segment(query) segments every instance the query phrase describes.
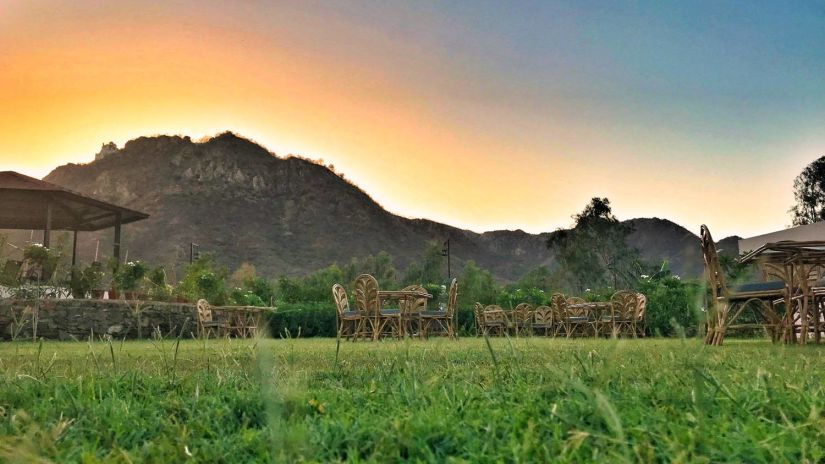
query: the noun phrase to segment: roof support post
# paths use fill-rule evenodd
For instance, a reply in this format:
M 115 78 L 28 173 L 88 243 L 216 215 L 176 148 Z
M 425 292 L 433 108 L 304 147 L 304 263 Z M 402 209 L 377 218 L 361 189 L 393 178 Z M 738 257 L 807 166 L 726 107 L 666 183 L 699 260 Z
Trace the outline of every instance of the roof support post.
M 121 249 L 121 229 L 122 215 L 119 211 L 116 215 L 116 222 L 114 228 L 114 246 L 113 255 L 116 262 L 115 267 L 119 267 L 120 263 L 121 255 L 120 257 Z
M 51 200 L 48 203 L 47 207 L 46 222 L 44 232 L 43 246 L 49 249 L 50 245 L 50 239 L 52 223 L 52 214 L 53 204 Z
M 72 257 L 72 265 L 73 269 L 76 265 L 77 259 L 77 245 L 78 231 L 75 229 L 73 232 L 73 236 Z

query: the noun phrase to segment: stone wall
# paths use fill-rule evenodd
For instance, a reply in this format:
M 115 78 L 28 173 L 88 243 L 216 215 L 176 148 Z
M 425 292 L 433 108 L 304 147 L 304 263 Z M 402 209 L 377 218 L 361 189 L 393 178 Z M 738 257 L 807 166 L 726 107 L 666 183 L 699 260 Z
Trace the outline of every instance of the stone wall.
M 66 340 L 73 339 L 87 339 L 91 335 L 96 338 L 107 334 L 117 339 L 128 338 L 150 338 L 157 330 L 165 337 L 176 337 L 182 332 L 185 337 L 190 337 L 197 332 L 197 315 L 195 306 L 191 304 L 112 300 L 88 300 L 84 299 L 48 300 L 23 300 L 1 299 L 0 304 L 0 339 L 26 338 L 31 339 L 35 329 L 37 338 Z

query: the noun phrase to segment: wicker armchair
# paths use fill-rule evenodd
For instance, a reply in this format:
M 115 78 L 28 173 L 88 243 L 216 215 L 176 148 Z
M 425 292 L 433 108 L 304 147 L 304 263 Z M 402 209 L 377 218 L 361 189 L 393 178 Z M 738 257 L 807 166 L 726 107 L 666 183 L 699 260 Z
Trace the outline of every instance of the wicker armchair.
M 554 327 L 553 337 L 562 333 L 566 336 L 569 336 L 567 320 L 567 313 L 566 311 L 567 301 L 564 295 L 560 293 L 555 293 L 551 295 L 550 304 Z
M 378 281 L 372 276 L 367 274 L 363 274 L 357 277 L 355 284 L 355 299 L 356 305 L 360 318 L 356 331 L 356 338 L 365 338 L 378 339 L 380 332 L 380 304 L 378 294 Z
M 427 338 L 434 327 L 438 333 L 453 338 L 457 338 L 457 333 L 455 323 L 455 315 L 457 303 L 457 298 L 458 288 L 457 279 L 452 279 L 448 292 L 448 301 L 445 310 L 441 311 L 424 311 L 419 314 L 422 337 Z
M 357 330 L 361 317 L 360 311 L 350 311 L 348 298 L 345 289 L 339 284 L 335 284 L 332 288 L 333 299 L 336 306 L 337 322 L 337 338 L 344 337 L 348 340 L 352 337 L 356 339 L 358 334 Z
M 775 310 L 774 301 L 784 297 L 785 285 L 780 281 L 755 283 L 738 286 L 731 290 L 727 285 L 724 272 L 721 267 L 715 244 L 707 226 L 702 225 L 700 231 L 701 244 L 705 267 L 705 276 L 708 282 L 711 293 L 711 299 L 708 305 L 707 316 L 707 331 L 705 343 L 712 345 L 721 345 L 728 330 L 741 329 L 764 328 L 771 332 L 772 339 L 777 340 L 782 326 L 782 320 Z M 763 322 L 755 324 L 736 324 L 737 319 L 748 306 L 755 309 Z
M 226 321 L 214 321 L 211 307 L 207 300 L 203 299 L 199 299 L 196 304 L 198 320 L 198 336 L 204 338 L 209 338 L 214 331 L 220 338 L 228 334 L 229 326 Z
M 530 335 L 532 332 L 532 320 L 534 308 L 533 306 L 527 303 L 520 303 L 512 310 L 511 327 L 515 334 L 525 334 Z
M 611 298 L 611 322 L 612 328 L 611 332 L 614 337 L 622 335 L 628 335 L 636 337 L 636 324 L 639 306 L 639 302 L 637 293 L 630 291 L 617 291 Z
M 571 305 L 580 305 L 587 302 L 579 297 L 570 297 L 564 302 L 563 311 L 563 325 L 565 332 L 568 337 L 575 336 L 586 336 L 596 332 L 595 322 L 592 318 L 589 309 L 581 307 L 572 309 Z
M 477 301 L 474 305 L 474 313 L 475 321 L 476 335 L 479 336 L 484 333 L 483 328 L 483 314 L 484 308 L 482 304 Z
M 421 334 L 420 314 L 427 310 L 427 298 L 423 297 L 419 298 L 408 298 L 400 301 L 399 306 L 404 333 L 408 335 Z M 405 291 L 414 291 L 422 293 L 427 293 L 425 288 L 420 285 L 411 285 L 401 289 Z
M 545 337 L 551 334 L 555 335 L 555 326 L 552 307 L 543 305 L 536 307 L 533 313 L 531 328 L 534 334 L 542 332 Z
M 646 323 L 645 319 L 646 309 L 646 304 L 647 300 L 646 295 L 639 293 L 637 294 L 638 302 L 638 311 L 636 317 L 636 322 L 635 327 L 637 337 L 644 337 L 646 333 Z
M 482 313 L 483 320 L 482 321 L 483 333 L 486 335 L 502 335 L 506 332 L 508 324 L 506 314 L 500 306 L 496 305 L 488 305 Z

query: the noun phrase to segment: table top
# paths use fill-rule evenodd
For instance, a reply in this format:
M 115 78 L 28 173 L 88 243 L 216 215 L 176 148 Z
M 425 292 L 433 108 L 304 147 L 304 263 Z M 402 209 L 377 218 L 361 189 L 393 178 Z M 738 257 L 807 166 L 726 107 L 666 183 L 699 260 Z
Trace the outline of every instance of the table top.
M 253 306 L 214 306 L 210 309 L 221 311 L 235 311 L 242 312 L 240 311 L 251 312 L 261 312 L 268 309 L 275 309 L 273 308 Z
M 607 309 L 612 308 L 612 302 L 603 302 L 590 302 L 571 304 L 567 307 L 574 308 L 600 309 Z
M 767 243 L 743 256 L 739 261 L 743 263 L 748 263 L 758 261 L 787 262 L 800 258 L 806 261 L 825 261 L 825 241 L 781 241 L 779 242 Z
M 413 290 L 384 290 L 377 293 L 380 298 L 390 299 L 411 297 L 426 298 L 430 299 L 434 296 L 425 292 Z

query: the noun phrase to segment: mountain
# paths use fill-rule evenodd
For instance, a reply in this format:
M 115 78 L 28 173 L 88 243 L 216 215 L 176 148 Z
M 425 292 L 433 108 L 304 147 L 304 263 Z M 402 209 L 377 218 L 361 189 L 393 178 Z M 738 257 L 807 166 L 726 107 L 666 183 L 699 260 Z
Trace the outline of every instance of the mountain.
M 330 264 L 385 251 L 391 253 L 399 270 L 421 254 L 430 240 L 451 240 L 454 273 L 470 258 L 502 280 L 512 280 L 540 265 L 553 266 L 553 256 L 544 245 L 549 233 L 530 234 L 520 230 L 477 233 L 424 219 L 409 219 L 389 213 L 362 190 L 324 166 L 298 157 L 278 157 L 255 143 L 228 132 L 198 143 L 187 137 L 171 136 L 142 137 L 128 142 L 122 149 L 106 144 L 92 163 L 60 166 L 44 179 L 92 196 L 150 214 L 150 218 L 124 227 L 124 248 L 132 257 L 160 264 L 173 265 L 187 262 L 190 242 L 198 244 L 201 250 L 212 252 L 229 268 L 251 261 L 264 275 L 302 275 Z M 650 261 L 666 260 L 677 275 L 699 276 L 702 266 L 698 236 L 669 221 L 655 218 L 630 220 L 636 230 L 629 240 Z M 101 251 L 110 251 L 111 231 L 80 235 L 80 258 L 88 261 L 94 253 L 96 237 L 101 239 Z

